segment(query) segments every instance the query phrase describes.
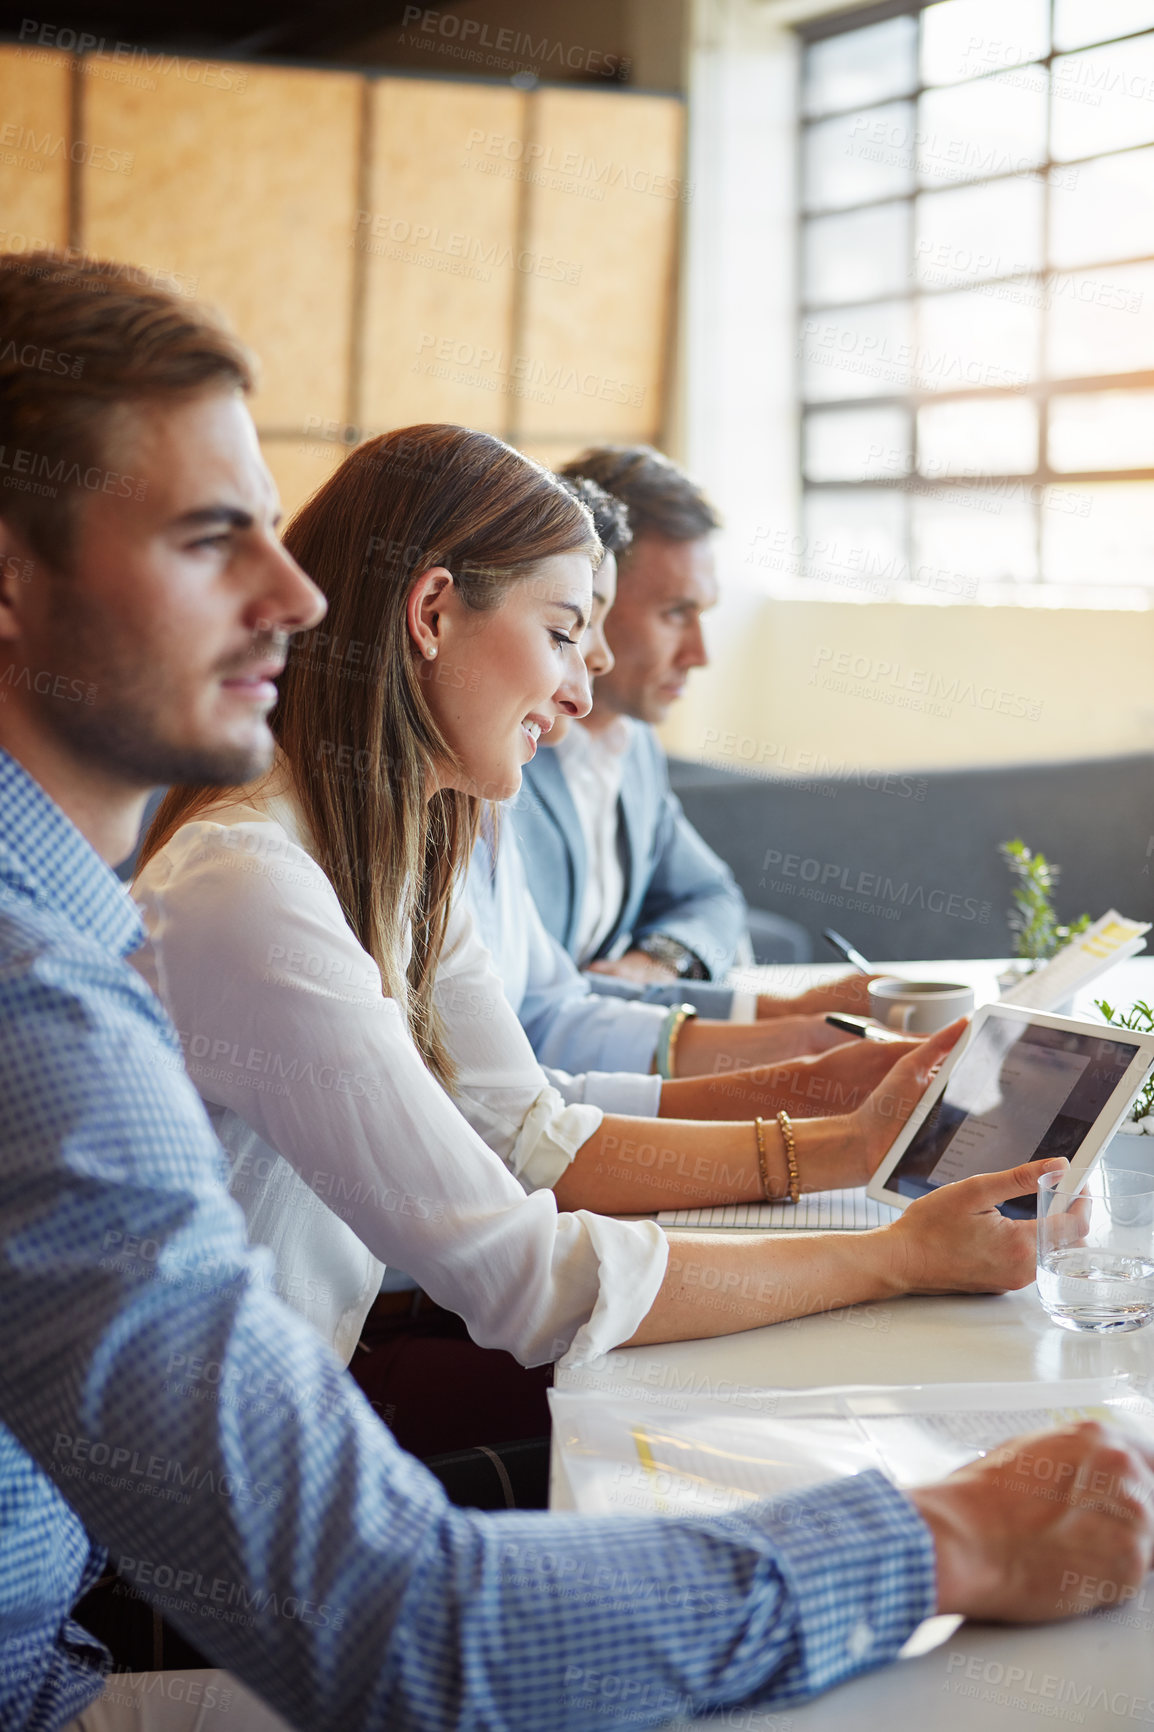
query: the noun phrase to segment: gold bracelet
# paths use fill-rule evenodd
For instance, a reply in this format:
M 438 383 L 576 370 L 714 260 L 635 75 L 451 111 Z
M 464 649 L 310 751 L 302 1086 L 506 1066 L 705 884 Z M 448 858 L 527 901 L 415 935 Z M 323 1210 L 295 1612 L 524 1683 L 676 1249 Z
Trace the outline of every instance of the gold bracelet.
M 769 1180 L 766 1150 L 764 1136 L 764 1121 L 759 1117 L 754 1120 L 757 1144 L 758 1161 L 763 1197 L 766 1202 L 772 1201 Z
M 788 1169 L 789 1182 L 788 1201 L 795 1206 L 799 1202 L 800 1190 L 799 1174 L 793 1125 L 788 1113 L 783 1109 L 777 1114 L 777 1122 L 781 1131 Z

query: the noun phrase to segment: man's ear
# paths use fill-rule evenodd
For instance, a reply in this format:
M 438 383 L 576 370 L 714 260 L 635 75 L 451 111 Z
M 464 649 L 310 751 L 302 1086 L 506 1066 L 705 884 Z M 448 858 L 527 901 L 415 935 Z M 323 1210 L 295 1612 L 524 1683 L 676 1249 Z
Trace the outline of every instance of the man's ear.
M 410 639 L 421 658 L 433 659 L 441 646 L 444 608 L 454 589 L 454 580 L 447 568 L 437 566 L 424 571 L 412 582 L 406 606 L 406 616 Z
M 21 620 L 28 588 L 35 574 L 37 562 L 31 554 L 25 541 L 15 532 L 4 518 L 0 517 L 0 643 L 14 643 L 22 636 Z

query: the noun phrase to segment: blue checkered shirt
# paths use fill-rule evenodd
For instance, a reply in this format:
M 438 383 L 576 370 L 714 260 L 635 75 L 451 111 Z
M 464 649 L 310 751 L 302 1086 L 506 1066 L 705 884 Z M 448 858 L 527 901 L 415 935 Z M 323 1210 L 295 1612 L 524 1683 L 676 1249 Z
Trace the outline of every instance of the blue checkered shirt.
M 163 1010 L 124 958 L 142 936 L 126 892 L 35 781 L 0 751 L 0 1488 L 0 1728 L 58 1728 L 98 1691 L 101 1653 L 68 1618 L 111 1547 L 123 1574 L 214 1660 L 238 1673 L 291 1722 L 310 1728 L 595 1728 L 647 1725 L 726 1704 L 793 1702 L 891 1656 L 933 1604 L 933 1545 L 913 1506 L 872 1473 L 744 1515 L 691 1522 L 463 1512 L 448 1505 L 437 1481 L 396 1446 L 324 1344 L 271 1293 L 272 1259 L 246 1245 L 242 1216 L 222 1185 L 222 1158 Z

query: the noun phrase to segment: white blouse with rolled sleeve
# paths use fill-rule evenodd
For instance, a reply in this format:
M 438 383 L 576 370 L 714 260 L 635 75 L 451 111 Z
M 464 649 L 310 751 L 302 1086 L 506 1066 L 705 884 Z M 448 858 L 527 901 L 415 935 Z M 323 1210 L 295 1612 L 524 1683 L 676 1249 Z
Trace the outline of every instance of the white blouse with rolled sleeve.
M 528 1366 L 560 1358 L 580 1363 L 628 1340 L 652 1305 L 664 1275 L 669 1246 L 655 1224 L 558 1211 L 550 1186 L 601 1121 L 597 1107 L 566 1104 L 543 1076 L 463 908 L 453 911 L 439 1004 L 452 1015 L 460 1112 L 425 1067 L 396 1002 L 384 995 L 379 970 L 350 929 L 331 883 L 307 850 L 292 800 L 282 796 L 261 805 L 236 804 L 182 827 L 145 867 L 134 888 L 150 938 L 136 963 L 167 1007 L 180 1033 L 188 1067 L 230 1160 L 230 1190 L 245 1212 L 250 1238 L 273 1251 L 276 1289 L 321 1332 L 347 1364 L 387 1263 L 403 1269 L 438 1303 L 460 1314 L 479 1345 L 504 1348 Z

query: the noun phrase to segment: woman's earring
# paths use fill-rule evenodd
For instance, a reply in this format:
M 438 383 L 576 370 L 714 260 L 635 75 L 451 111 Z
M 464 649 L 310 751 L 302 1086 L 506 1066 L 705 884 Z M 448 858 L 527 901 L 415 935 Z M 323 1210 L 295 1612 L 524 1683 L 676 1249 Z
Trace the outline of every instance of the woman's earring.
M 435 659 L 437 652 L 436 647 L 431 644 L 426 646 L 425 653 L 427 659 Z

